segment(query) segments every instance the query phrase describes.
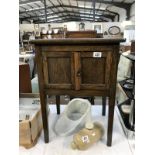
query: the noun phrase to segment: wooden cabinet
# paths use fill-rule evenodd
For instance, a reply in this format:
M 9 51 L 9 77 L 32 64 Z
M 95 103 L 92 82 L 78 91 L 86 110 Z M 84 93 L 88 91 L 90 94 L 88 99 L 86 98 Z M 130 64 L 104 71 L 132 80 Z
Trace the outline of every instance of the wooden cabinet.
M 117 68 L 119 57 L 119 43 L 124 39 L 116 39 L 86 38 L 72 38 L 70 39 L 68 38 L 66 39 L 37 40 L 32 41 L 33 44 L 35 44 L 36 58 L 37 66 L 38 70 L 39 86 L 41 103 L 43 124 L 44 132 L 45 142 L 49 142 L 48 120 L 47 117 L 47 103 L 46 101 L 47 95 L 59 95 L 82 96 L 100 96 L 109 97 L 109 109 L 108 118 L 107 141 L 107 145 L 111 147 L 114 110 L 115 100 L 116 86 Z
M 88 90 L 86 89 L 97 90 L 102 90 L 107 88 L 108 90 L 109 86 L 110 70 L 111 63 L 110 61 L 111 57 L 112 49 L 107 50 L 109 51 L 100 51 L 101 57 L 97 58 L 93 57 L 94 52 L 89 51 L 77 52 L 42 52 L 43 58 L 43 69 L 44 75 L 45 85 L 47 88 L 60 89 L 67 89 L 78 90 L 83 89 Z

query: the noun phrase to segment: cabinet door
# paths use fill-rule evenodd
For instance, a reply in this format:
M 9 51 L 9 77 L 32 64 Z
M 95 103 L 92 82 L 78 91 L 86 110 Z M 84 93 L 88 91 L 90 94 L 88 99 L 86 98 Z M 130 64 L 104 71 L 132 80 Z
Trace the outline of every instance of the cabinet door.
M 73 73 L 73 54 L 70 52 L 43 52 L 43 68 L 44 78 L 45 86 L 46 88 L 61 89 L 73 89 Z
M 86 89 L 99 90 L 108 89 L 109 87 L 110 76 L 111 60 L 111 52 L 113 51 L 106 52 L 108 51 L 104 52 L 103 51 L 101 52 L 95 52 L 97 53 L 91 52 L 81 52 L 80 55 L 80 62 L 79 69 L 80 69 L 77 74 L 78 76 L 80 72 L 80 89 Z

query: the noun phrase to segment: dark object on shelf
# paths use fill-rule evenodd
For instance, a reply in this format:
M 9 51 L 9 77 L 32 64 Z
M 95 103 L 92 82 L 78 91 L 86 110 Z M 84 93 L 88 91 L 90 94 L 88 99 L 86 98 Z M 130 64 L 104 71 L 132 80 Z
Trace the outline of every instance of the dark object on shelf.
M 103 33 L 97 33 L 97 38 L 103 38 Z
M 130 115 L 131 111 L 131 104 L 130 100 L 126 100 L 126 101 L 118 105 L 118 108 L 123 121 L 125 126 L 128 130 L 134 131 L 134 125 L 131 125 L 131 122 L 134 123 L 133 119 L 134 121 L 134 117 L 132 117 L 132 120 Z M 122 111 L 122 106 L 124 105 L 128 105 L 130 108 L 130 113 L 126 113 Z M 130 116 L 130 120 L 129 118 Z
M 108 35 L 107 31 L 105 31 L 103 35 Z
M 127 78 L 126 83 L 134 84 L 134 80 L 132 79 L 128 79 Z
M 47 34 L 47 31 L 45 27 L 41 27 L 41 34 Z
M 30 116 L 31 115 L 26 114 L 25 120 L 29 120 Z
M 108 33 L 111 35 L 116 35 L 120 34 L 121 31 L 119 27 L 117 26 L 112 26 L 108 29 Z
M 126 83 L 122 86 L 126 89 L 132 90 L 133 88 L 133 84 L 127 83 Z
M 47 34 L 50 34 L 48 35 L 52 34 L 52 31 L 51 26 L 52 25 L 48 24 L 48 29 Z
M 128 98 L 133 99 L 134 97 L 133 93 L 133 89 L 130 90 L 123 87 L 126 82 L 126 80 L 122 80 L 124 81 L 120 81 L 119 83 L 123 90 L 127 96 Z
M 79 25 L 79 30 L 85 30 L 85 24 L 81 22 Z
M 131 53 L 135 53 L 135 40 L 132 40 L 131 43 Z
M 22 37 L 23 42 L 25 40 L 27 40 L 28 41 L 30 36 L 34 33 L 32 32 L 24 32 L 23 36 Z
M 132 129 L 136 128 L 135 127 L 135 100 L 131 100 L 131 110 L 129 116 L 129 124 Z

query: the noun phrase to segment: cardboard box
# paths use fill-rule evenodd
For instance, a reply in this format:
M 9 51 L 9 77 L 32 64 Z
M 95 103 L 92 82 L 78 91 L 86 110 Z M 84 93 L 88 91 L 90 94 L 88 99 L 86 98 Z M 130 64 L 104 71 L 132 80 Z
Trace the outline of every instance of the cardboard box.
M 41 132 L 42 128 L 41 107 L 40 109 L 39 99 L 29 98 L 20 98 L 19 103 L 20 101 L 19 108 L 19 145 L 24 146 L 26 148 L 30 148 L 35 145 Z

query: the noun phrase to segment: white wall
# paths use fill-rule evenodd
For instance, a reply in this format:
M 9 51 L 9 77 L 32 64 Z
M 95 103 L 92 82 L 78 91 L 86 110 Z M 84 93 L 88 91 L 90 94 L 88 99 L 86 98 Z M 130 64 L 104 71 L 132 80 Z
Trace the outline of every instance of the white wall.
M 96 24 L 101 24 L 102 26 L 102 32 L 105 33 L 103 32 L 108 31 L 109 27 L 114 26 L 119 26 L 121 28 L 121 32 L 123 32 L 123 30 L 121 22 L 84 22 L 85 24 L 85 30 L 93 30 L 93 25 Z M 45 27 L 48 31 L 48 24 L 52 25 L 51 26 L 51 28 L 54 27 L 64 27 L 64 25 L 67 25 L 67 29 L 70 31 L 77 31 L 79 30 L 79 26 L 80 22 L 69 22 L 65 23 L 51 23 L 39 24 L 40 29 L 42 28 L 40 27 Z M 20 30 L 21 32 L 25 31 L 26 32 L 30 31 L 34 31 L 34 24 L 20 24 Z
M 120 27 L 122 33 L 123 31 L 123 30 L 121 22 L 106 22 L 103 24 L 103 28 L 104 32 L 107 31 L 108 32 L 109 27 L 113 26 L 117 26 Z
M 40 29 L 41 27 L 45 27 L 48 31 L 48 25 L 50 24 L 51 26 L 51 28 L 58 27 L 63 27 L 63 24 L 61 23 L 51 23 L 53 24 L 50 23 L 47 23 L 43 24 L 39 24 Z
M 78 30 L 77 26 L 77 22 L 67 22 L 62 24 L 67 26 L 67 30 L 71 31 L 75 31 Z
M 19 27 L 21 32 L 26 31 L 24 32 L 29 32 L 34 31 L 34 24 L 20 24 Z
M 30 22 L 26 21 L 22 21 L 22 24 L 30 24 Z

